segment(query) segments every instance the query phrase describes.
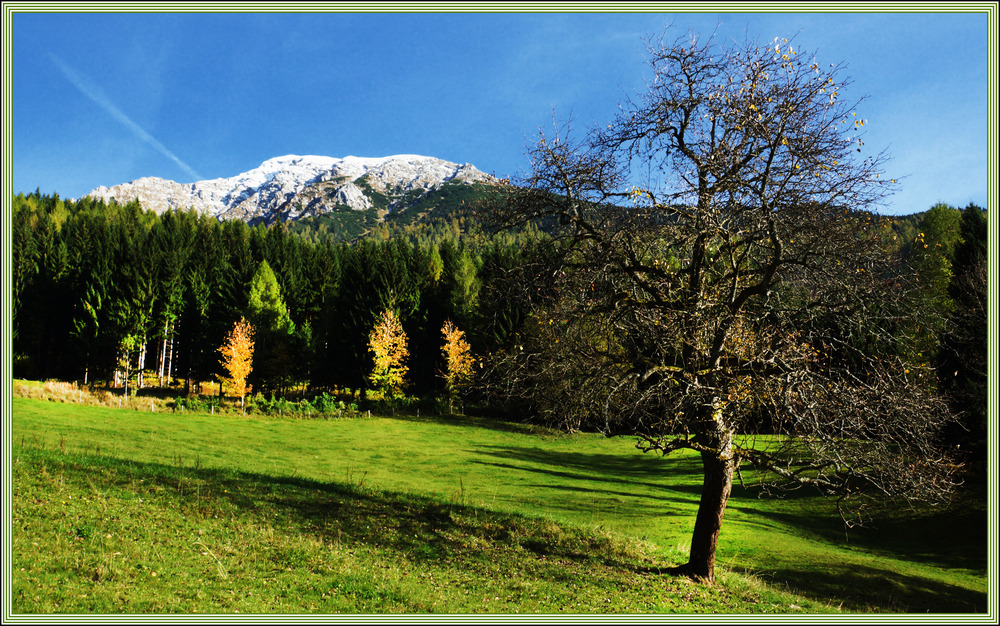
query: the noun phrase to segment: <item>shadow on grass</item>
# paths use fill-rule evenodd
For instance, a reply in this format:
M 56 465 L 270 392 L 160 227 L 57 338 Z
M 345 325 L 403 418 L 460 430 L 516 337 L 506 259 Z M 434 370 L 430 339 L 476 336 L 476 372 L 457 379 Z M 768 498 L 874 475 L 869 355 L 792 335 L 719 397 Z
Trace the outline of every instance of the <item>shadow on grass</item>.
M 544 426 L 527 423 L 507 421 L 498 417 L 486 415 L 469 415 L 424 413 L 417 415 L 406 413 L 391 416 L 379 415 L 386 418 L 402 421 L 465 427 L 502 432 L 559 438 L 574 436 L 564 431 Z
M 532 483 L 524 485 L 533 489 L 550 491 L 581 496 L 575 499 L 553 498 L 546 499 L 546 505 L 549 511 L 557 510 L 587 513 L 592 513 L 596 510 L 605 510 L 610 506 L 630 507 L 637 510 L 641 509 L 649 514 L 663 517 L 692 515 L 690 507 L 697 501 L 690 496 L 679 496 L 657 495 L 582 486 L 578 484 Z M 576 482 L 596 480 L 590 477 L 570 473 L 523 467 L 501 463 L 484 463 L 487 465 L 503 469 L 520 470 L 552 476 Z M 688 491 L 684 488 L 660 487 L 658 489 L 681 492 Z M 598 500 L 599 496 L 610 499 Z
M 637 557 L 626 544 L 583 529 L 562 527 L 542 519 L 492 511 L 457 501 L 445 502 L 422 496 L 371 490 L 359 485 L 325 482 L 291 476 L 281 477 L 221 469 L 172 466 L 84 454 L 65 454 L 37 449 L 20 449 L 19 463 L 31 463 L 33 458 L 51 474 L 60 474 L 60 481 L 77 483 L 81 489 L 114 490 L 142 497 L 149 506 L 160 498 L 167 501 L 159 503 L 187 519 L 229 518 L 257 524 L 257 520 L 284 520 L 307 534 L 331 544 L 363 545 L 404 555 L 410 561 L 420 562 L 496 564 L 498 558 L 512 574 L 533 558 L 555 572 L 558 560 L 592 563 L 619 570 L 645 572 L 670 566 Z
M 686 482 L 693 479 L 700 491 L 702 469 L 700 459 L 693 456 L 674 456 L 665 458 L 642 453 L 636 450 L 635 455 L 566 452 L 554 451 L 537 447 L 501 446 L 480 446 L 475 453 L 503 459 L 522 461 L 536 465 L 557 467 L 577 471 L 590 479 L 633 484 L 643 484 L 636 481 L 657 479 L 657 483 L 646 483 L 647 487 L 655 488 L 661 486 L 660 481 L 667 477 L 673 483 L 680 477 Z
M 810 513 L 800 508 L 793 513 L 730 504 L 730 508 L 746 513 L 750 517 L 756 517 L 777 523 L 801 536 L 839 546 L 849 546 L 873 553 L 886 554 L 897 560 L 926 564 L 930 563 L 943 568 L 964 570 L 985 577 L 987 573 L 987 550 L 988 522 L 984 502 L 974 508 L 958 511 L 953 509 L 916 514 L 908 511 L 884 512 L 862 525 L 847 529 L 834 511 L 825 509 Z
M 225 470 L 127 461 L 105 456 L 70 454 L 22 448 L 19 453 L 20 472 L 33 472 L 31 464 L 48 466 L 48 474 L 61 473 L 61 480 L 76 483 L 81 489 L 118 490 L 127 499 L 132 493 L 188 519 L 228 518 L 256 525 L 262 520 L 284 521 L 290 528 L 333 544 L 362 545 L 403 555 L 412 562 L 500 566 L 512 577 L 531 567 L 536 575 L 542 566 L 554 580 L 565 573 L 557 567 L 558 560 L 585 563 L 636 573 L 668 572 L 674 563 L 663 563 L 635 555 L 629 547 L 597 533 L 555 525 L 545 520 L 464 505 L 459 495 L 450 503 L 421 496 L 374 491 L 360 485 L 336 483 Z M 901 575 L 891 571 L 862 566 L 805 573 L 790 567 L 771 571 L 771 583 L 796 588 L 804 595 L 852 610 L 963 612 L 984 610 L 987 596 L 930 579 Z M 580 468 L 587 454 L 568 458 Z M 788 519 L 785 524 L 809 524 L 810 520 Z M 760 571 L 738 568 L 733 569 L 760 576 Z M 615 464 L 608 461 L 602 473 Z
M 971 482 L 960 488 L 949 506 L 913 505 L 901 501 L 874 503 L 866 512 L 864 524 L 847 527 L 837 512 L 835 501 L 822 496 L 817 489 L 805 487 L 792 490 L 768 489 L 748 481 L 747 486 L 734 485 L 728 509 L 746 514 L 749 519 L 758 518 L 783 526 L 802 536 L 836 545 L 851 545 L 875 553 L 890 554 L 896 559 L 922 563 L 932 563 L 945 568 L 969 570 L 985 577 L 987 572 L 987 552 L 988 522 L 985 485 Z M 794 507 L 779 507 L 782 500 L 795 501 Z
M 734 484 L 729 507 L 746 515 L 745 524 L 755 519 L 772 523 L 811 540 L 847 547 L 859 548 L 874 554 L 888 554 L 894 559 L 967 571 L 985 577 L 987 565 L 986 553 L 987 521 L 984 496 L 973 491 L 947 510 L 914 511 L 905 509 L 877 511 L 871 526 L 853 528 L 845 534 L 845 525 L 836 512 L 835 504 L 812 488 L 767 491 L 748 477 L 746 485 Z M 536 485 L 556 490 L 586 492 L 626 497 L 635 502 L 651 499 L 695 507 L 700 496 L 702 468 L 698 456 L 644 457 L 552 451 L 535 448 L 493 446 L 476 451 L 481 454 L 520 463 L 488 463 L 505 468 L 548 475 L 572 481 L 566 484 Z M 810 568 L 779 567 L 774 572 L 775 580 L 798 588 L 801 594 L 837 605 L 846 593 L 854 593 L 849 610 L 961 611 L 985 611 L 986 594 L 928 579 L 868 567 L 847 569 L 816 576 Z M 580 480 L 643 488 L 636 492 L 588 488 Z M 666 490 L 687 496 L 676 497 L 653 495 Z M 659 515 L 671 515 L 668 506 L 657 511 Z M 889 583 L 880 585 L 881 576 Z
M 987 594 L 922 577 L 918 577 L 866 566 L 853 565 L 847 566 L 832 566 L 821 572 L 814 569 L 807 574 L 792 568 L 771 570 L 768 576 L 761 576 L 760 572 L 737 566 L 731 569 L 735 571 L 759 576 L 773 583 L 785 583 L 793 592 L 819 600 L 852 612 L 959 613 L 984 613 L 987 609 Z
M 550 483 L 534 483 L 534 488 L 628 499 L 634 504 L 640 501 L 666 502 L 688 508 L 696 504 L 700 494 L 700 461 L 680 457 L 669 459 L 641 455 L 637 450 L 637 457 L 598 453 L 560 452 L 531 447 L 493 446 L 482 446 L 469 452 L 512 462 L 477 460 L 471 462 L 502 469 L 558 479 Z M 621 489 L 588 487 L 585 483 L 595 483 L 621 487 Z M 593 509 L 593 500 L 575 508 L 588 511 Z M 658 515 L 671 515 L 670 510 L 657 506 Z
M 580 471 L 575 472 L 535 467 L 509 463 L 482 461 L 472 461 L 476 463 L 505 470 L 517 471 L 560 479 L 573 484 L 561 484 L 557 482 L 531 484 L 533 488 L 594 495 L 603 495 L 619 498 L 673 503 L 684 506 L 690 506 L 697 502 L 697 498 L 700 492 L 700 487 L 692 485 L 666 485 L 645 483 L 623 479 L 590 474 Z M 594 483 L 609 483 L 613 485 L 631 486 L 640 489 L 636 491 L 595 488 L 580 485 L 587 482 Z M 664 492 L 670 492 L 687 495 L 669 496 Z M 584 509 L 591 510 L 593 504 L 588 502 Z M 670 513 L 659 508 L 663 515 Z M 653 489 L 660 494 L 650 493 Z

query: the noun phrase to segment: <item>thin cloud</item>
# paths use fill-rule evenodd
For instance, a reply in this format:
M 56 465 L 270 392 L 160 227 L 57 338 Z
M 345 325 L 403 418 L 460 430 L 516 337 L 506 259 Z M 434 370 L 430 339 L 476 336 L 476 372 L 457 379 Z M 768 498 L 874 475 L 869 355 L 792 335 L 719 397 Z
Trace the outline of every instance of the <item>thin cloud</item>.
M 70 82 L 86 96 L 133 132 L 140 139 L 173 161 L 195 180 L 203 180 L 204 178 L 170 151 L 164 145 L 133 121 L 112 103 L 104 93 L 85 76 L 75 71 L 57 56 L 50 54 L 48 56 Z

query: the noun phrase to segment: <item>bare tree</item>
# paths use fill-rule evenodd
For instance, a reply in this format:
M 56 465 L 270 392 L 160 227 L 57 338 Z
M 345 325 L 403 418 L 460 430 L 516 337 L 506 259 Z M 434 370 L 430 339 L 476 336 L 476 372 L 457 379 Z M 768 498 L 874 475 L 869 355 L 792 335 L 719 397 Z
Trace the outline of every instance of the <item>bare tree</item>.
M 932 392 L 930 374 L 904 358 L 906 337 L 897 332 L 901 318 L 914 313 L 907 301 L 909 280 L 893 262 L 880 220 L 872 212 L 894 181 L 882 178 L 884 154 L 864 157 L 863 122 L 841 98 L 841 67 L 825 65 L 786 42 L 727 46 L 689 36 L 672 43 L 650 42 L 651 77 L 646 94 L 624 104 L 613 122 L 575 143 L 566 125 L 552 137 L 542 136 L 531 153 L 532 173 L 487 210 L 499 227 L 546 219 L 554 233 L 548 247 L 534 255 L 514 283 L 535 312 L 504 360 L 496 362 L 507 397 L 521 397 L 533 411 L 568 428 L 596 428 L 609 435 L 637 436 L 639 449 L 667 454 L 684 448 L 700 453 L 705 477 L 688 562 L 676 571 L 713 582 L 716 545 L 733 481 L 743 464 L 754 465 L 771 484 L 810 485 L 838 498 L 846 521 L 872 496 L 935 499 L 949 492 L 955 467 L 936 447 L 936 433 L 951 415 Z

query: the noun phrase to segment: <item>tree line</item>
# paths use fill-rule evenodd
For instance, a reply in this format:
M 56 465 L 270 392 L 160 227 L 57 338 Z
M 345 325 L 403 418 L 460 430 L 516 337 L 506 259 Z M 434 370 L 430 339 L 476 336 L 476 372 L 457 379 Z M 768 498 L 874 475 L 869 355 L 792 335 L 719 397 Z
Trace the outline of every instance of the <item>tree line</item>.
M 16 195 L 12 202 L 14 376 L 32 378 L 56 378 L 108 385 L 132 392 L 143 385 L 181 383 L 190 391 L 194 384 L 226 376 L 217 352 L 236 322 L 244 318 L 256 328 L 254 364 L 247 383 L 257 392 L 280 395 L 294 389 L 366 388 L 373 364 L 368 335 L 386 310 L 398 315 L 409 342 L 407 392 L 417 396 L 445 392 L 442 328 L 448 321 L 467 335 L 476 352 L 489 352 L 514 332 L 519 314 L 502 301 L 491 298 L 484 283 L 514 264 L 531 232 L 487 243 L 480 237 L 465 237 L 456 219 L 410 236 L 373 236 L 351 243 L 297 236 L 284 224 L 250 226 L 240 221 L 220 221 L 193 211 L 156 214 L 135 201 L 125 204 L 85 198 L 75 201 L 38 193 Z
M 418 395 L 443 392 L 441 330 L 446 321 L 468 336 L 473 352 L 482 355 L 507 350 L 534 331 L 525 326 L 533 304 L 509 292 L 529 258 L 538 259 L 542 232 L 539 228 L 488 236 L 470 216 L 451 216 L 422 225 L 383 226 L 354 243 L 297 233 L 286 224 L 251 227 L 241 221 L 222 221 L 190 211 L 156 214 L 135 201 L 125 204 L 85 198 L 75 201 L 38 193 L 16 195 L 12 202 L 14 375 L 19 377 L 68 379 L 134 389 L 149 383 L 190 385 L 224 376 L 217 351 L 236 322 L 245 317 L 258 329 L 258 353 L 249 383 L 256 390 L 274 395 L 304 385 L 315 392 L 336 387 L 359 389 L 368 385 L 373 361 L 367 338 L 380 317 L 387 309 L 398 313 L 411 347 L 408 392 Z M 898 330 L 919 338 L 909 359 L 938 367 L 942 392 L 948 392 L 957 410 L 972 415 L 978 440 L 985 432 L 985 281 L 986 213 L 974 204 L 962 210 L 940 202 L 924 213 L 884 220 L 894 257 L 919 271 L 922 301 L 929 309 L 924 323 Z M 542 396 L 554 401 L 559 384 L 553 382 Z M 537 405 L 519 407 L 528 413 L 545 409 Z

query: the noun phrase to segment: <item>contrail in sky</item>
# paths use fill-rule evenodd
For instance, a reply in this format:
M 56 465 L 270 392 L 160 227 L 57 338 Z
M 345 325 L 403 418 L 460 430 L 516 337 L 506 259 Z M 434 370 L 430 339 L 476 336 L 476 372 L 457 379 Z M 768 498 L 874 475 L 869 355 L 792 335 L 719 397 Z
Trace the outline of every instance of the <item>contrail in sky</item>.
M 170 151 L 162 144 L 127 116 L 111 102 L 101 89 L 88 80 L 86 76 L 79 74 L 55 55 L 49 54 L 50 58 L 72 84 L 95 103 L 127 127 L 139 138 L 173 161 L 197 181 L 205 179 Z

